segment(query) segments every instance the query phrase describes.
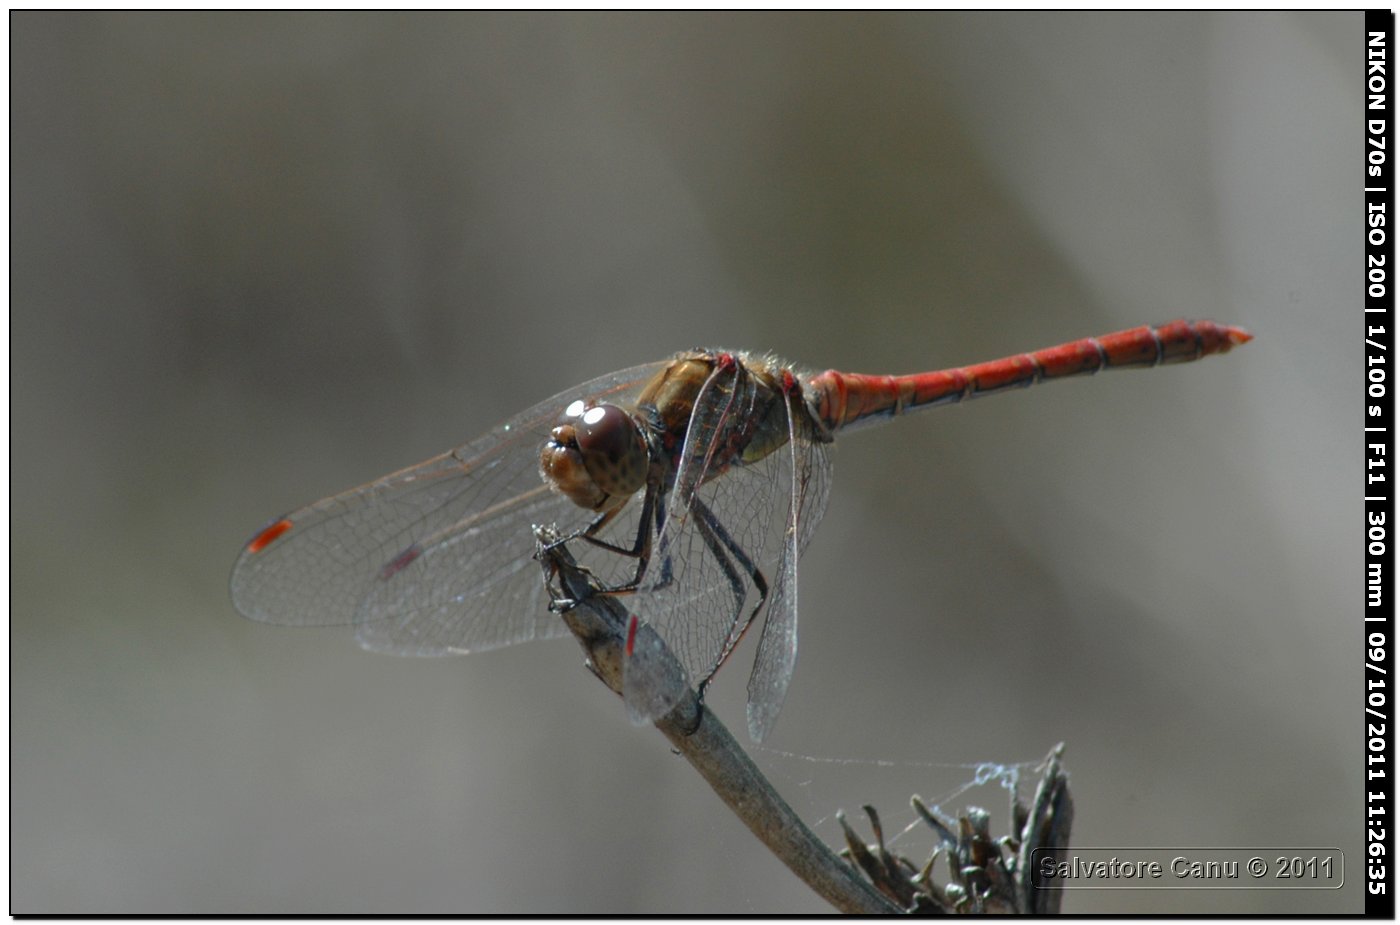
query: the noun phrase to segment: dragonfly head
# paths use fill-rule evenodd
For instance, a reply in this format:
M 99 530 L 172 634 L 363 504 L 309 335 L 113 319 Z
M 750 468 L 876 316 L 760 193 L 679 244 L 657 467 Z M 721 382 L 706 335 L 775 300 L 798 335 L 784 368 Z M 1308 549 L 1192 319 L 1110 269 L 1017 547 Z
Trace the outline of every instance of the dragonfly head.
M 596 511 L 617 507 L 646 484 L 649 458 L 646 440 L 634 418 L 617 405 L 586 403 L 580 400 L 569 404 L 540 453 L 541 475 L 545 482 L 581 507 Z

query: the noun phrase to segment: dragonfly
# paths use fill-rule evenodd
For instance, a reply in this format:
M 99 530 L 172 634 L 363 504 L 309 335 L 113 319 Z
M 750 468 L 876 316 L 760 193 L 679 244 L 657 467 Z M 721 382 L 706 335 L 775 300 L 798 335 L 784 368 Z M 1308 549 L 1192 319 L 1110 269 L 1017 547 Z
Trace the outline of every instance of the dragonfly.
M 602 593 L 625 599 L 630 618 L 622 694 L 634 722 L 658 719 L 673 708 L 679 695 L 665 665 L 680 663 L 700 697 L 755 624 L 761 625 L 748 684 L 747 724 L 755 742 L 769 735 L 785 698 L 797 656 L 798 564 L 825 510 L 832 476 L 830 449 L 837 434 L 922 410 L 1046 381 L 1114 369 L 1186 362 L 1227 351 L 1252 339 L 1243 328 L 1181 319 L 1075 341 L 976 365 L 905 375 L 807 373 L 767 354 L 698 349 L 596 378 L 539 403 L 467 444 L 272 520 L 246 543 L 232 571 L 231 592 L 236 609 L 253 620 L 290 625 L 350 625 L 366 649 L 408 655 L 459 655 L 568 633 L 532 562 L 537 548 L 532 526 L 548 524 L 595 578 Z M 645 645 L 633 645 L 638 638 L 660 640 L 675 661 Z

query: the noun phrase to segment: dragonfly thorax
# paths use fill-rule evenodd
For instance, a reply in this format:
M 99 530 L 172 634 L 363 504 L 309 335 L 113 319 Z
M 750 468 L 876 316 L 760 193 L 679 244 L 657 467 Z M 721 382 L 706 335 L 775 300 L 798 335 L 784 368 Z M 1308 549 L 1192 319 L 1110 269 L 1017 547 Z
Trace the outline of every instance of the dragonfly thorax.
M 640 427 L 630 414 L 617 405 L 575 401 L 566 408 L 541 452 L 540 461 L 541 476 L 546 483 L 581 507 L 596 511 L 618 507 L 645 485 L 649 463 L 647 443 Z

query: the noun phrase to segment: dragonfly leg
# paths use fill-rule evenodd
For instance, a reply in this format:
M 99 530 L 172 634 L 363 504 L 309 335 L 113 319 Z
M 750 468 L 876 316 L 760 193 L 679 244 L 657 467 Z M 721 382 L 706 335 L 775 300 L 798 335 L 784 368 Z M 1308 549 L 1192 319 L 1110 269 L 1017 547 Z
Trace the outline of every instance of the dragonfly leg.
M 713 664 L 705 671 L 697 686 L 697 695 L 702 699 L 709 683 L 738 645 L 767 600 L 769 592 L 767 580 L 738 543 L 733 540 L 723 526 L 703 502 L 695 497 L 692 504 L 698 530 L 728 578 L 735 595 L 735 605 L 732 628 Z M 758 593 L 758 601 L 745 619 L 742 615 L 743 602 L 747 596 L 742 579 L 730 559 L 731 555 L 746 572 Z
M 565 535 L 559 536 L 546 545 L 546 550 L 551 550 L 564 545 L 576 539 L 584 539 L 592 544 L 624 555 L 635 556 L 637 551 L 622 548 L 602 540 L 597 539 L 594 535 L 614 519 L 626 507 L 625 503 L 604 512 L 595 518 L 585 526 Z
M 636 572 L 630 580 L 616 586 L 599 588 L 596 593 L 608 595 L 620 595 L 635 592 L 640 585 L 650 562 L 651 550 L 651 522 L 654 510 L 660 509 L 656 499 L 659 494 L 659 487 L 649 483 L 646 490 L 636 538 L 631 549 L 598 538 L 595 534 L 615 518 L 625 505 L 621 505 L 599 516 L 583 529 L 557 541 L 554 545 L 578 539 L 614 553 L 638 560 Z

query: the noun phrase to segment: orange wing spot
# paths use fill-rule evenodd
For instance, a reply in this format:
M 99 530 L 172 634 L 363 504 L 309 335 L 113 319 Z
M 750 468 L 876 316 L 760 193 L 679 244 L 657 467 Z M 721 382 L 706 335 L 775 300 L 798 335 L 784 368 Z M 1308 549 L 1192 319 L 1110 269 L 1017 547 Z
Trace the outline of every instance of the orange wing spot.
M 256 535 L 246 546 L 247 552 L 254 554 L 260 552 L 280 537 L 293 528 L 293 522 L 289 519 L 283 518 L 269 525 Z
M 421 555 L 422 550 L 420 546 L 416 544 L 409 547 L 381 568 L 378 576 L 380 580 L 388 580 L 407 566 Z
M 638 624 L 638 618 L 634 615 L 629 615 L 629 622 L 625 644 L 625 655 L 630 658 L 633 654 Z

